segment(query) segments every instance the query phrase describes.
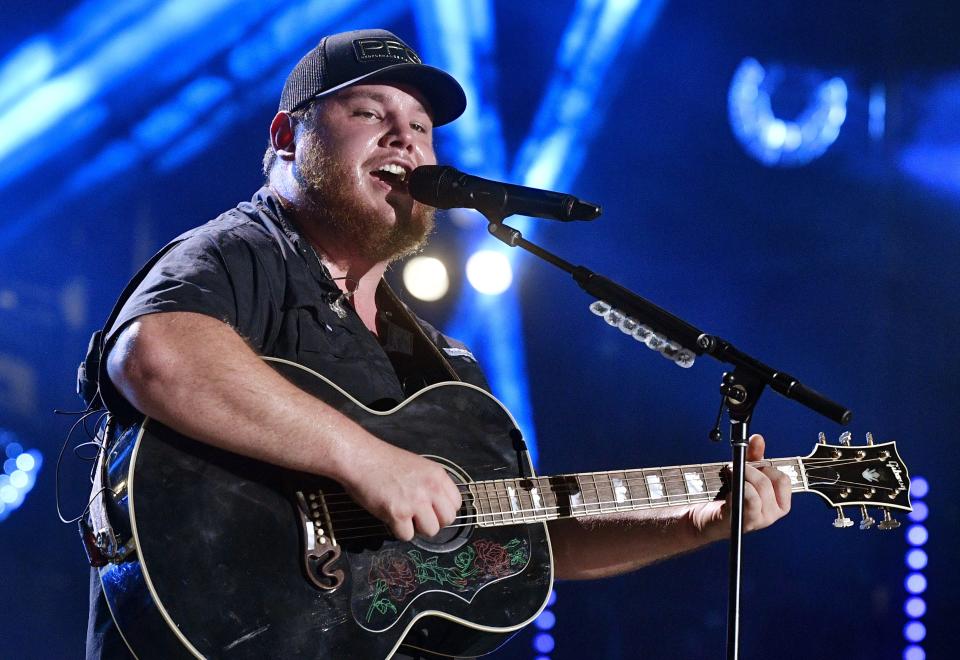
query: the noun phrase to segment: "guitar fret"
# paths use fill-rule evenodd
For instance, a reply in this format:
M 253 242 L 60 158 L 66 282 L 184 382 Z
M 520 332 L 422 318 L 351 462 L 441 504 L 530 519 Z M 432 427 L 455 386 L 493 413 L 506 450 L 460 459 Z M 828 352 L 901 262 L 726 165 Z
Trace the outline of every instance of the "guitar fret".
M 607 474 L 610 481 L 611 492 L 615 510 L 622 511 L 634 508 L 634 503 L 631 497 L 629 485 L 625 472 L 611 472 Z
M 573 515 L 577 516 L 577 507 L 580 507 L 580 514 L 585 515 L 588 513 L 587 506 L 584 502 L 586 498 L 584 493 L 583 482 L 580 475 L 573 475 L 573 479 L 576 483 L 577 488 L 575 492 L 571 492 L 569 496 L 570 507 Z
M 689 503 L 689 497 L 682 470 L 677 468 L 661 468 L 660 471 L 664 481 L 664 485 L 667 495 L 667 499 L 670 504 Z
M 650 504 L 662 503 L 666 496 L 663 482 L 662 473 L 659 469 L 655 468 L 649 471 L 644 471 L 645 482 L 649 493 L 649 498 Z
M 488 519 L 484 507 L 487 503 L 484 497 L 480 494 L 479 483 L 467 483 L 467 491 L 469 494 L 472 501 L 472 505 L 476 513 L 476 520 L 478 525 L 483 526 Z
M 501 502 L 501 507 L 503 511 L 504 521 L 516 522 L 516 520 L 507 485 L 506 480 L 497 480 L 498 487 L 497 485 L 498 498 Z
M 610 473 L 608 472 L 603 472 L 596 475 L 599 479 L 598 498 L 601 512 L 614 512 L 618 510 L 616 499 Z
M 504 481 L 504 484 L 506 491 L 508 503 L 510 510 L 511 516 L 514 520 L 519 513 L 522 520 L 522 507 L 519 499 L 517 490 L 514 485 Z
M 702 471 L 702 466 L 688 466 L 687 470 L 683 472 L 684 485 L 689 502 L 691 497 L 697 497 L 703 495 L 706 491 L 705 478 Z M 696 471 L 689 469 L 690 467 L 694 468 Z
M 489 491 L 492 491 L 493 498 L 491 501 L 492 506 L 495 502 L 495 509 L 493 519 L 494 522 L 501 524 L 505 522 L 505 515 L 503 511 L 502 503 L 500 497 L 500 493 L 495 481 L 486 482 Z
M 788 459 L 774 459 L 770 461 L 770 464 L 784 474 L 789 478 L 793 489 L 803 489 L 807 487 L 805 480 L 806 475 L 799 458 L 792 458 Z
M 597 473 L 590 473 L 594 494 L 595 500 L 596 512 L 600 513 L 604 513 L 603 503 L 603 499 L 597 480 Z

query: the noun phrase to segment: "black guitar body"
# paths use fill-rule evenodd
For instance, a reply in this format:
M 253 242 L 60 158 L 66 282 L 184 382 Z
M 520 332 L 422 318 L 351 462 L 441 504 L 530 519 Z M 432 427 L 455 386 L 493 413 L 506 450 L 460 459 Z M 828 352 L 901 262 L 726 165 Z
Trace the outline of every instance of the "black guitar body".
M 273 658 L 387 658 L 402 644 L 446 656 L 475 656 L 492 651 L 542 611 L 552 586 L 551 552 L 545 524 L 486 527 L 471 525 L 444 530 L 435 539 L 400 542 L 385 534 L 382 526 L 347 500 L 334 482 L 277 468 L 195 442 L 151 420 L 124 433 L 110 448 L 108 486 L 115 491 L 113 521 L 134 548 L 124 561 L 101 569 L 101 581 L 113 616 L 132 651 L 141 659 L 191 657 Z M 294 383 L 348 415 L 381 439 L 440 461 L 462 482 L 519 477 L 515 424 L 506 409 L 483 391 L 462 384 L 444 384 L 422 391 L 389 413 L 376 413 L 360 405 L 318 374 L 292 363 L 270 360 L 271 364 Z M 465 497 L 465 515 L 471 512 L 469 497 Z

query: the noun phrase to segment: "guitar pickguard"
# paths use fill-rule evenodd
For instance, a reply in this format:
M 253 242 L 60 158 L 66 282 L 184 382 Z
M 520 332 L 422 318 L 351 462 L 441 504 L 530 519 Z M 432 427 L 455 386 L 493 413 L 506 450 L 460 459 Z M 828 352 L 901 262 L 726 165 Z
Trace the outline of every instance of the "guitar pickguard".
M 377 551 L 368 551 L 351 557 L 352 572 L 354 577 L 351 605 L 353 616 L 358 625 L 372 632 L 382 632 L 395 624 L 417 599 L 426 594 L 444 594 L 470 603 L 478 592 L 490 584 L 516 576 L 526 568 L 531 558 L 530 541 L 526 528 L 511 527 L 505 530 L 483 530 L 483 536 L 476 536 L 454 552 L 439 553 L 427 551 L 410 543 L 392 543 Z M 436 595 L 430 601 L 436 603 Z

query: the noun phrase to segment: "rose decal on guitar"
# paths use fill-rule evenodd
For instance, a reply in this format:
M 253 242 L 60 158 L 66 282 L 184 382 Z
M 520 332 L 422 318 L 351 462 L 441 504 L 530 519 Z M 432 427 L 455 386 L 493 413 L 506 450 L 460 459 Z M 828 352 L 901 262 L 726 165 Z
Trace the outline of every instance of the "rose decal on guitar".
M 481 589 L 494 581 L 515 575 L 523 570 L 530 558 L 528 540 L 515 537 L 503 543 L 487 538 L 476 539 L 465 546 L 450 559 L 448 554 L 427 553 L 415 548 L 403 552 L 394 547 L 375 553 L 371 562 L 366 584 L 359 583 L 354 587 L 361 590 L 353 599 L 355 617 L 365 605 L 362 620 L 367 624 L 391 626 L 401 613 L 401 606 L 405 607 L 422 593 L 439 590 L 458 595 L 468 601 Z

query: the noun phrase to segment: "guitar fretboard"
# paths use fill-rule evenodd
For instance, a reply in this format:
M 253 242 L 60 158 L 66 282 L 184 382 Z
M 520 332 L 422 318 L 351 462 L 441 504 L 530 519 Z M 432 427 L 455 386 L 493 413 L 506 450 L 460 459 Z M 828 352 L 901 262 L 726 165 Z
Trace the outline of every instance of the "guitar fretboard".
M 728 480 L 724 472 L 725 463 L 707 464 L 510 479 L 473 482 L 469 484 L 479 526 L 498 526 L 605 514 L 704 502 L 715 499 Z M 800 457 L 750 462 L 754 466 L 774 466 L 789 477 L 794 491 L 807 490 L 804 466 Z

